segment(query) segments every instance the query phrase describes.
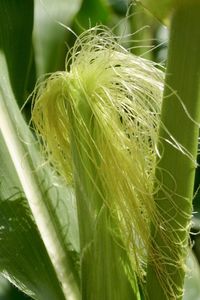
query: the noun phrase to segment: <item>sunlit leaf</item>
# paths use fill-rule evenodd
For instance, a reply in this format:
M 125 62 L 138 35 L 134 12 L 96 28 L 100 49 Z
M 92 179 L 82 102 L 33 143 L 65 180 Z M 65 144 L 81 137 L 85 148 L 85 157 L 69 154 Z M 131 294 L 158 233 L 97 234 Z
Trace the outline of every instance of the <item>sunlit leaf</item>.
M 0 172 L 0 272 L 19 288 L 36 299 L 64 299 L 56 276 L 54 270 L 43 243 L 34 223 L 31 213 L 21 187 L 18 177 L 1 136 L 0 134 L 0 163 L 1 167 Z M 55 192 L 55 187 L 50 186 L 49 190 L 44 191 L 46 199 L 55 211 L 54 221 L 56 221 L 66 247 L 66 251 L 70 251 L 72 262 L 75 265 L 78 258 L 75 249 L 77 250 L 79 244 L 75 243 L 70 245 L 70 237 L 76 241 L 77 235 L 77 230 L 75 216 L 75 207 L 73 207 L 72 196 L 70 200 L 68 189 L 63 188 L 57 188 Z M 41 189 L 43 184 L 43 189 L 47 188 L 47 183 L 41 182 Z M 68 221 L 73 225 L 72 229 L 68 224 Z M 67 214 L 67 205 L 69 205 L 69 209 Z M 60 219 L 56 219 L 59 215 Z
M 190 4 L 200 2 L 197 0 L 164 0 L 160 1 L 156 0 L 139 0 L 144 6 L 160 20 L 164 22 L 165 24 L 169 24 L 169 20 L 170 16 L 176 8 L 186 4 Z
M 10 285 L 9 283 L 4 277 L 0 276 L 0 299 L 5 299 L 2 297 L 5 297 L 8 293 L 10 290 Z
M 25 200 L 20 193 L 16 193 L 13 198 L 0 201 L 0 269 L 1 273 L 19 288 L 35 299 L 65 299 L 62 293 L 55 273 L 43 243 L 33 221 L 30 216 L 30 212 L 25 204 Z
M 0 149 L 1 169 L 0 188 L 1 194 L 1 212 L 0 221 L 2 225 L 1 238 L 1 253 L 2 267 L 1 271 L 5 274 L 22 289 L 35 294 L 37 299 L 63 299 L 63 290 L 73 290 L 73 286 L 78 286 L 77 253 L 79 246 L 75 204 L 72 189 L 67 187 L 62 189 L 62 185 L 46 164 L 43 168 L 43 161 L 37 148 L 37 144 L 22 116 L 14 97 L 15 84 L 10 78 L 17 78 L 26 73 L 27 64 L 20 64 L 18 51 L 13 51 L 11 40 L 17 39 L 22 49 L 27 49 L 27 61 L 29 61 L 30 52 L 28 46 L 31 36 L 31 30 L 27 29 L 27 40 L 20 33 L 20 27 L 15 25 L 15 18 L 11 17 L 10 4 L 17 15 L 17 19 L 24 18 L 23 5 L 30 4 L 29 9 L 32 9 L 32 1 L 22 0 L 14 0 L 10 1 L 2 0 L 0 4 L 4 10 L 5 20 L 7 16 L 9 26 L 0 26 L 0 67 L 1 71 L 0 82 L 0 129 L 2 134 L 0 138 L 1 145 Z M 40 238 L 28 209 L 28 203 L 43 240 Z M 12 60 L 12 69 L 8 68 L 7 61 Z M 17 252 L 22 253 L 21 260 L 15 257 Z M 62 290 L 58 280 L 65 284 Z M 20 89 L 22 92 L 25 88 L 25 83 Z M 41 252 L 41 257 L 34 249 Z M 43 284 L 42 290 L 39 281 Z M 24 205 L 25 195 L 27 200 Z M 27 244 L 28 239 L 32 240 Z M 30 256 L 33 250 L 34 255 Z
M 144 6 L 146 8 L 152 13 L 159 19 L 165 22 L 171 9 L 172 8 L 175 1 L 173 0 L 164 0 L 160 1 L 154 0 L 140 0 L 140 1 Z
M 82 0 L 35 0 L 34 34 L 33 35 L 35 55 L 36 60 L 37 74 L 40 75 L 46 73 L 55 71 L 61 68 L 62 70 L 65 57 L 67 51 L 66 41 L 69 31 L 60 24 L 61 23 L 65 26 L 70 26 L 71 22 L 72 22 L 74 17 L 79 10 Z
M 191 250 L 189 257 L 188 255 L 187 263 L 188 271 L 185 278 L 185 283 L 184 288 L 185 290 L 183 300 L 199 300 L 200 298 L 200 286 L 199 282 L 200 278 L 200 268 L 198 263 L 194 255 Z
M 64 299 L 56 276 L 52 265 L 38 231 L 37 230 L 32 217 L 22 190 L 18 177 L 8 153 L 0 133 L 0 163 L 1 167 L 0 172 L 0 272 L 4 274 L 8 279 L 22 290 L 36 299 Z

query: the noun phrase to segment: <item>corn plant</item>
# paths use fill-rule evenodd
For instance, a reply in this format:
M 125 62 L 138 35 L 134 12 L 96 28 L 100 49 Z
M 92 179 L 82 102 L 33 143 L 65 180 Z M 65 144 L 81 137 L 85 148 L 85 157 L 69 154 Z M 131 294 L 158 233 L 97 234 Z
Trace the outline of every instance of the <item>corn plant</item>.
M 200 12 L 200 1 L 162 1 L 158 6 L 154 0 L 141 0 L 143 5 L 171 28 L 167 66 L 166 70 L 149 60 L 132 54 L 120 44 L 120 40 L 106 27 L 102 25 L 92 27 L 76 37 L 73 47 L 69 50 L 64 64 L 64 51 L 59 41 L 51 48 L 41 46 L 43 39 L 49 39 L 58 26 L 64 39 L 70 30 L 64 22 L 40 23 L 49 28 L 49 36 L 43 36 L 37 23 L 40 19 L 39 9 L 40 1 L 26 0 L 0 0 L 0 144 L 1 177 L 0 182 L 0 271 L 2 275 L 33 299 L 100 300 L 142 299 L 157 300 L 182 299 L 184 295 L 184 281 L 186 270 L 186 259 L 189 249 L 189 239 L 200 117 L 198 108 L 200 104 L 199 91 L 200 70 L 199 63 L 200 33 L 198 29 Z M 108 20 L 108 8 L 98 1 L 99 14 L 94 11 L 94 22 Z M 84 20 L 89 1 L 84 1 L 79 12 L 76 3 L 69 16 L 70 21 L 77 12 L 80 21 Z M 34 58 L 38 65 L 37 76 L 53 70 L 38 80 L 35 89 L 33 85 L 36 77 Z M 28 123 L 26 110 L 31 100 L 31 119 Z M 61 1 L 63 13 L 69 8 Z M 55 14 L 57 9 L 52 2 L 51 11 Z M 36 16 L 33 34 L 34 3 Z M 32 35 L 36 45 L 33 52 Z M 28 90 L 30 95 L 24 105 Z

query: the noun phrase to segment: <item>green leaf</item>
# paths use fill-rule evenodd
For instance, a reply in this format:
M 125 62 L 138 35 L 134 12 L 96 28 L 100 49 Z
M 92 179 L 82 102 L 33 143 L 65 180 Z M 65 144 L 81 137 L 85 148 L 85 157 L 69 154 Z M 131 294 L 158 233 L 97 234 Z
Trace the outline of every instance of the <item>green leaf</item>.
M 92 27 L 98 24 L 106 24 L 108 21 L 110 17 L 110 11 L 109 6 L 106 0 L 95 0 L 97 1 L 89 0 L 83 0 L 83 2 L 80 10 L 76 18 L 79 24 L 84 28 Z
M 66 41 L 69 31 L 60 24 L 61 23 L 66 26 L 70 26 L 76 13 L 79 11 L 82 0 L 72 0 L 74 1 L 66 0 L 35 0 L 35 7 L 34 28 L 33 37 L 35 54 L 37 74 L 38 75 L 55 71 L 64 67 L 65 56 L 67 49 L 66 45 Z
M 30 216 L 30 212 L 25 204 L 25 200 L 21 194 L 22 193 L 17 193 L 12 198 L 0 201 L 0 261 L 0 270 L 3 275 L 24 292 L 35 299 L 43 300 L 46 299 L 65 299 L 65 298 L 59 286 L 59 283 L 52 265 L 40 236 L 32 219 Z
M 62 235 L 60 220 L 61 216 L 55 213 L 55 204 L 52 203 L 47 195 L 47 189 L 51 187 L 52 183 L 50 184 L 51 173 L 48 174 L 45 170 L 39 169 L 36 173 L 36 169 L 42 164 L 42 162 L 34 146 L 34 141 L 27 128 L 17 107 L 8 85 L 8 81 L 6 82 L 0 78 L 0 110 L 1 122 L 0 126 L 8 151 L 9 151 L 21 182 L 23 188 L 42 237 L 51 260 L 58 256 L 58 260 L 53 261 L 54 266 L 56 269 L 59 265 L 59 272 L 68 278 L 76 276 L 77 278 L 77 271 L 73 269 L 73 259 L 71 262 L 71 252 L 66 251 L 64 242 L 68 237 Z M 3 66 L 3 60 L 0 56 L 0 65 Z M 65 216 L 67 222 L 68 213 L 66 209 Z M 55 179 L 52 177 L 53 181 L 55 185 Z M 6 71 L 6 68 L 0 68 L 5 71 Z M 71 227 L 77 224 L 70 224 Z M 67 193 L 66 197 L 71 194 Z M 7 105 L 4 103 L 6 99 Z M 71 244 L 69 240 L 67 244 Z M 75 275 L 71 275 L 74 271 Z M 54 202 L 58 200 L 57 197 Z M 2 86 L 4 90 L 2 91 Z
M 0 172 L 0 271 L 5 276 L 20 289 L 29 295 L 36 299 L 65 299 L 60 289 L 58 280 L 44 245 L 31 215 L 31 213 L 26 200 L 22 191 L 22 188 L 12 162 L 10 158 L 1 134 L 0 135 L 0 163 L 1 167 Z
M 200 283 L 199 285 L 200 277 L 200 270 L 198 262 L 191 250 L 190 253 L 187 259 L 187 263 L 188 271 L 185 278 L 184 293 L 183 300 L 199 300 L 200 298 Z
M 10 285 L 8 281 L 2 276 L 0 276 L 0 299 L 3 299 L 1 300 L 5 299 L 6 295 L 8 294 L 10 289 Z
M 22 188 L 0 133 L 0 163 L 1 167 L 0 172 L 0 271 L 5 276 L 20 289 L 29 295 L 36 299 L 65 299 L 62 293 L 53 267 L 35 224 L 23 193 Z M 75 244 L 69 245 L 70 237 L 77 237 L 76 226 L 73 227 L 73 232 L 67 232 L 69 228 L 66 222 L 66 209 L 62 192 L 67 194 L 67 189 L 59 189 L 55 190 L 52 186 L 51 189 L 46 191 L 46 200 L 53 204 L 56 215 L 59 213 L 60 219 L 60 224 L 56 224 L 61 228 L 60 232 L 65 240 L 66 251 L 70 252 L 70 246 L 72 262 L 76 263 L 77 255 L 72 246 L 79 247 Z M 74 212 L 67 221 L 73 224 Z M 68 204 L 73 213 L 73 207 L 68 198 Z M 43 184 L 43 189 L 47 186 Z
M 25 92 L 27 81 L 27 76 L 29 69 L 30 58 L 31 52 L 31 36 L 33 24 L 33 0 L 26 0 L 28 1 L 19 0 L 17 1 L 18 9 L 16 9 L 16 0 L 9 0 L 9 11 L 8 8 L 8 1 L 4 0 L 0 0 L 0 49 L 3 48 L 5 55 L 8 68 L 10 81 L 12 86 L 15 97 L 19 104 L 22 105 L 25 99 Z M 17 12 L 20 11 L 20 14 Z M 9 34 L 6 33 L 9 31 Z M 23 41 L 23 44 L 20 42 Z
M 166 24 L 168 25 L 170 16 L 173 12 L 175 8 L 176 9 L 184 5 L 189 5 L 187 4 L 193 5 L 193 3 L 197 3 L 200 1 L 198 0 L 164 0 L 160 1 L 156 0 L 139 0 L 144 6 L 145 7 L 160 20 Z
M 57 180 L 55 175 L 50 171 L 48 166 L 42 167 L 44 163 L 37 148 L 36 142 L 24 120 L 18 107 L 13 93 L 14 87 L 13 83 L 10 79 L 10 70 L 7 63 L 10 58 L 13 63 L 13 70 L 18 67 L 18 76 L 23 73 L 26 68 L 26 65 L 18 65 L 18 51 L 11 52 L 12 46 L 7 40 L 16 39 L 23 49 L 27 48 L 27 41 L 32 38 L 24 39 L 19 33 L 19 28 L 15 26 L 15 18 L 10 17 L 9 27 L 0 27 L 1 44 L 0 53 L 0 67 L 1 71 L 0 82 L 0 128 L 6 148 L 1 148 L 0 154 L 3 168 L 1 168 L 1 190 L 2 200 L 10 199 L 11 195 L 8 193 L 15 187 L 25 195 L 45 246 L 47 253 L 52 263 L 57 280 L 62 284 L 57 285 L 57 295 L 65 294 L 66 299 L 77 299 L 79 296 L 78 286 L 79 277 L 77 269 L 77 253 L 79 246 L 76 213 L 72 189 L 68 188 L 57 189 L 61 183 Z M 0 3 L 4 9 L 5 16 L 10 14 L 10 3 L 13 5 L 13 9 L 19 18 L 23 18 L 23 2 L 26 8 L 27 0 L 22 1 L 14 0 L 10 2 L 2 0 Z M 14 274 L 9 273 L 9 278 L 15 277 L 15 282 L 21 282 L 21 278 L 27 277 L 27 281 L 19 287 L 29 290 L 31 285 L 31 278 L 36 276 L 33 269 L 32 274 L 25 276 L 21 264 L 17 266 L 17 261 L 15 258 L 15 267 L 19 270 Z M 6 217 L 7 223 L 9 218 L 13 219 L 15 223 L 19 221 L 19 215 L 27 225 L 30 220 L 29 215 L 23 214 L 23 207 L 15 217 L 11 214 L 12 210 L 12 204 L 4 202 L 7 212 Z M 9 237 L 7 245 L 15 249 L 15 244 L 18 236 L 15 234 Z M 53 279 L 49 273 L 48 282 L 44 289 L 49 289 L 46 293 L 50 294 Z M 23 254 L 23 258 L 27 265 L 31 265 L 32 258 L 27 252 Z M 4 251 L 1 258 L 8 262 L 12 257 L 9 253 Z M 34 237 L 32 230 L 29 233 L 33 240 L 34 247 L 37 247 L 37 237 Z M 15 177 L 14 173 L 15 169 L 21 185 L 14 183 Z M 40 294 L 41 290 L 36 298 L 40 299 L 48 299 Z M 40 273 L 39 260 L 42 265 L 43 258 L 38 260 L 37 266 Z M 7 235 L 3 234 L 2 246 Z M 63 296 L 55 297 L 50 299 L 62 299 Z M 11 160 L 5 154 L 8 150 Z M 49 268 L 52 268 L 51 264 L 47 269 L 47 275 Z M 10 26 L 14 29 L 10 31 Z M 26 249 L 26 245 L 21 245 Z M 32 31 L 28 31 L 30 35 Z M 23 243 L 27 243 L 25 239 Z M 13 185 L 11 179 L 13 180 L 14 186 Z
M 154 0 L 139 0 L 144 6 L 146 8 L 154 15 L 160 20 L 164 22 L 165 23 L 167 22 L 167 18 L 173 6 L 175 1 L 173 0 L 164 0 L 160 1 Z

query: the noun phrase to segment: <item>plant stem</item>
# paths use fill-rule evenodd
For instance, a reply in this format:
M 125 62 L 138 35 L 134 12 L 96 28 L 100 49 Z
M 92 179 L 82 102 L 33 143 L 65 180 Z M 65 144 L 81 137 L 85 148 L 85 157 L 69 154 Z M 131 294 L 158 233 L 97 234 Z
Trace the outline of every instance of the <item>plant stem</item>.
M 150 250 L 150 257 L 154 255 L 155 260 L 149 262 L 147 273 L 147 292 L 148 298 L 153 300 L 160 299 L 182 299 L 181 293 L 184 281 L 184 277 L 185 273 L 183 265 L 187 254 L 188 240 L 188 227 L 192 210 L 192 203 L 195 169 L 195 165 L 193 160 L 170 144 L 175 140 L 196 160 L 198 139 L 200 116 L 200 29 L 200 3 L 195 4 L 185 4 L 175 10 L 172 16 L 171 23 L 171 32 L 169 48 L 163 104 L 161 115 L 161 123 L 159 137 L 159 145 L 161 156 L 158 160 L 158 164 L 156 173 L 156 177 L 162 185 L 155 197 L 155 202 L 158 210 L 162 216 L 162 220 L 159 226 L 165 226 L 163 231 L 158 228 L 152 228 L 152 250 Z M 160 258 L 164 272 L 158 273 L 157 265 Z M 167 285 L 164 284 L 170 279 L 170 284 L 167 291 Z M 159 252 L 155 253 L 155 244 Z

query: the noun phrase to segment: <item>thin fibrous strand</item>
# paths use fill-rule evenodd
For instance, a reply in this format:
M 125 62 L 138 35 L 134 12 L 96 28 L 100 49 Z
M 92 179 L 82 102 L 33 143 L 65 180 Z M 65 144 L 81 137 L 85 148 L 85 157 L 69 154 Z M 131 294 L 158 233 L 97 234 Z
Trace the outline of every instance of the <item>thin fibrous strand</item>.
M 33 111 L 33 120 L 38 132 L 42 139 L 45 152 L 58 170 L 67 180 L 73 184 L 73 166 L 70 134 L 74 135 L 80 154 L 84 153 L 85 160 L 81 161 L 85 174 L 92 183 L 102 202 L 109 208 L 110 214 L 117 225 L 117 233 L 113 229 L 113 235 L 120 234 L 123 244 L 129 256 L 134 270 L 143 282 L 148 249 L 154 245 L 154 249 L 150 251 L 151 255 L 149 259 L 155 264 L 162 286 L 170 298 L 174 293 L 170 279 L 170 274 L 166 274 L 165 283 L 160 273 L 167 272 L 164 265 L 170 261 L 154 242 L 151 245 L 150 224 L 159 230 L 171 251 L 171 264 L 175 264 L 179 268 L 185 268 L 179 249 L 187 243 L 184 239 L 175 244 L 173 236 L 175 233 L 172 226 L 166 230 L 162 215 L 157 210 L 154 200 L 154 196 L 159 189 L 163 189 L 169 202 L 173 201 L 172 197 L 176 192 L 176 183 L 174 183 L 174 190 L 168 191 L 162 184 L 155 179 L 156 160 L 158 155 L 162 156 L 162 153 L 158 153 L 158 131 L 160 123 L 161 102 L 163 90 L 163 73 L 151 62 L 131 54 L 117 43 L 116 39 L 104 26 L 91 29 L 82 34 L 77 40 L 73 48 L 68 54 L 66 62 L 66 69 L 70 72 L 59 72 L 50 76 L 45 83 L 40 84 L 35 96 Z M 97 170 L 104 192 L 99 187 L 90 168 L 88 168 L 88 162 Z M 189 157 L 189 153 L 176 141 L 171 136 L 173 145 Z M 85 122 L 84 112 L 80 110 L 80 103 L 89 113 L 87 122 Z M 68 107 L 73 117 L 76 129 L 71 125 Z M 176 217 L 169 212 L 164 211 L 171 219 Z M 189 223 L 187 228 L 180 228 L 180 230 L 189 230 Z M 184 214 L 184 218 L 188 219 L 188 215 Z M 174 202 L 172 207 L 176 208 Z

